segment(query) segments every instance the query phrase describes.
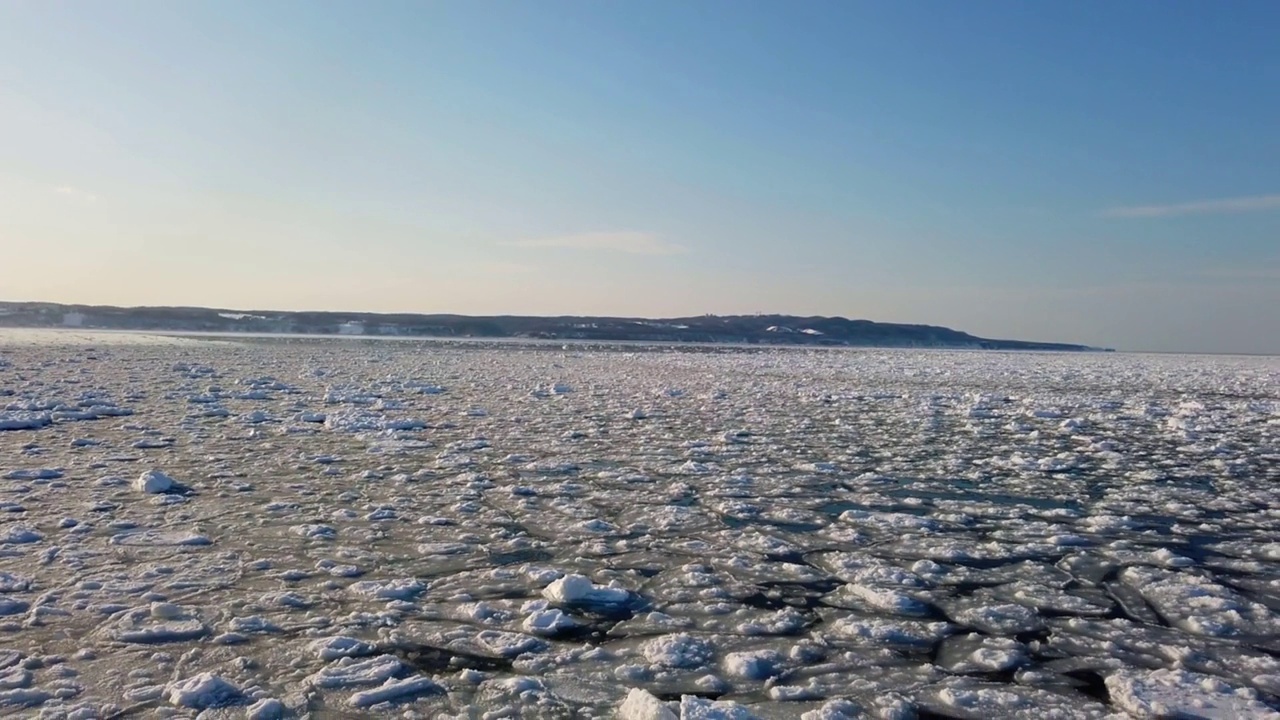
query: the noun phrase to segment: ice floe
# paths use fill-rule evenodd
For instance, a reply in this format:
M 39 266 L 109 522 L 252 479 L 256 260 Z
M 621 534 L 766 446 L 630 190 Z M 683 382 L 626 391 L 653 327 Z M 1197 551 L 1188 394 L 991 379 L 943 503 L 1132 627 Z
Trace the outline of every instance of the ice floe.
M 1274 717 L 1280 692 L 1280 605 L 1280 368 L 1274 359 L 1091 354 L 1072 355 L 492 343 L 406 340 L 386 344 L 291 341 L 0 345 L 0 716 L 89 719 L 124 714 L 269 720 L 316 714 L 411 717 L 840 718 Z

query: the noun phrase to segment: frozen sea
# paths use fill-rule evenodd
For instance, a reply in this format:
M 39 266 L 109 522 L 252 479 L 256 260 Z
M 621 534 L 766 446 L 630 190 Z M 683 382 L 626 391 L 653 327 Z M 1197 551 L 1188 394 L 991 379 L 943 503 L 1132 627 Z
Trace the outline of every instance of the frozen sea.
M 91 718 L 709 718 L 1280 718 L 1280 357 L 1055 354 L 155 337 L 121 333 L 0 331 L 0 717 Z

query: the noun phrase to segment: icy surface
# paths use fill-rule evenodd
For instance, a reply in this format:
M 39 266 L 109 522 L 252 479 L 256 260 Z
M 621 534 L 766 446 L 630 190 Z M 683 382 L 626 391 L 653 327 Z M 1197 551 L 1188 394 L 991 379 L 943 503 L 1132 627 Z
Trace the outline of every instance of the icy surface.
M 264 339 L 213 342 L 85 333 L 3 333 L 0 346 L 0 716 L 59 718 L 525 717 L 530 718 L 913 718 L 1276 717 L 1280 662 L 1280 363 L 1276 358 L 667 347 L 420 341 L 370 342 Z
M 643 689 L 632 688 L 618 709 L 617 720 L 678 720 L 678 716 L 658 699 Z
M 166 688 L 165 695 L 172 704 L 181 707 L 202 709 L 230 705 L 239 701 L 242 695 L 237 688 L 223 678 L 207 673 L 203 673 L 194 677 L 172 684 Z
M 1121 672 L 1107 678 L 1106 685 L 1117 705 L 1134 716 L 1147 718 L 1188 717 L 1230 720 L 1237 718 L 1280 718 L 1280 713 L 1259 702 L 1256 691 L 1235 688 L 1219 679 L 1183 671 L 1158 670 L 1153 672 Z
M 151 470 L 143 473 L 135 480 L 133 485 L 134 489 L 140 492 L 151 494 L 165 493 L 174 487 L 174 480 L 167 475 L 157 470 Z

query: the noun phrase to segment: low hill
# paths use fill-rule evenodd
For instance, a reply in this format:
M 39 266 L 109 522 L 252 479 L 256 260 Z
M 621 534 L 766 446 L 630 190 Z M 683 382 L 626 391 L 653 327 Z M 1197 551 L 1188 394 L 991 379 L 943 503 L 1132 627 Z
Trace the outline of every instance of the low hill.
M 883 347 L 957 348 L 1004 350 L 1089 351 L 1097 348 L 1073 344 L 983 338 L 940 326 L 887 323 L 832 317 L 803 317 L 780 315 L 703 316 L 665 319 L 601 317 L 471 316 L 444 314 L 386 314 L 347 312 L 319 312 L 241 311 L 188 307 L 148 307 L 130 308 L 28 302 L 0 302 L 0 327 L 68 327 L 154 331 L 444 337 L 517 338 L 616 341 L 730 343 Z

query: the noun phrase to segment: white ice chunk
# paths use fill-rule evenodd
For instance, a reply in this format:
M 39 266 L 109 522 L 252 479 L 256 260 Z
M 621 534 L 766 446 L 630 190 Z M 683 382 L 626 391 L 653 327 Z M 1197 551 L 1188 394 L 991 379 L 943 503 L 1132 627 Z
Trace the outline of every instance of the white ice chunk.
M 5 479 L 22 481 L 45 480 L 57 479 L 63 477 L 64 473 L 61 469 L 47 468 L 40 468 L 36 469 L 23 469 L 10 471 L 4 477 Z
M 771 650 L 750 651 L 731 653 L 725 656 L 724 661 L 725 670 L 730 674 L 745 679 L 763 681 L 780 674 L 783 658 L 778 652 Z
M 366 708 L 383 703 L 432 692 L 439 692 L 443 689 L 428 677 L 416 676 L 399 680 L 390 679 L 380 686 L 374 689 L 356 692 L 348 699 L 348 704 L 357 708 Z
M 714 654 L 714 648 L 707 640 L 687 634 L 682 633 L 662 636 L 647 641 L 642 648 L 643 655 L 650 664 L 660 667 L 694 669 L 704 667 L 709 663 Z
M 866 617 L 850 616 L 837 620 L 829 625 L 829 630 L 835 637 L 893 645 L 920 646 L 929 646 L 956 630 L 953 626 L 945 622 L 901 621 Z
M 359 657 L 371 655 L 375 652 L 375 648 L 371 645 L 355 638 L 343 636 L 334 636 L 313 641 L 309 647 L 321 660 L 330 661 L 348 657 Z
M 171 477 L 160 471 L 152 469 L 142 473 L 133 483 L 134 490 L 145 493 L 155 494 L 167 492 L 173 488 L 174 482 Z
M 183 618 L 185 614 L 182 608 L 175 604 L 163 602 L 152 602 L 149 608 L 149 613 L 152 618 L 164 620 L 173 620 Z
M 955 621 L 977 628 L 982 631 L 994 634 L 1013 634 L 1036 631 L 1044 626 L 1043 620 L 1035 610 L 1024 606 L 1012 603 L 1001 603 L 988 605 L 973 605 L 957 608 L 953 614 Z
M 287 715 L 287 708 L 280 700 L 273 698 L 264 698 L 251 705 L 246 711 L 246 720 L 280 720 Z
M 43 428 L 53 423 L 50 413 L 40 412 L 17 411 L 0 412 L 0 431 L 13 430 L 29 430 Z
M 43 690 L 31 688 L 19 688 L 8 690 L 0 691 L 0 708 L 11 707 L 33 707 L 41 705 L 51 699 L 54 695 Z M 4 418 L 0 418 L 1 423 Z M 1 425 L 0 429 L 4 429 Z
M 931 609 L 925 603 L 897 589 L 852 583 L 844 586 L 844 592 L 861 600 L 868 608 L 884 612 L 906 615 L 927 615 Z
M 144 530 L 130 530 L 113 535 L 109 541 L 113 545 L 148 547 L 170 547 L 183 546 L 194 547 L 211 545 L 213 541 L 208 537 L 194 533 L 183 531 Z
M 632 688 L 619 707 L 615 716 L 617 720 L 678 720 L 678 716 L 663 703 L 650 693 L 640 688 Z
M 543 590 L 543 597 L 552 602 L 567 604 L 590 604 L 613 605 L 627 603 L 631 598 L 631 593 L 624 589 L 596 585 L 588 578 L 582 575 L 571 574 L 560 578 L 552 583 Z
M 366 597 L 384 600 L 411 600 L 415 598 L 426 590 L 426 586 L 417 580 L 409 578 L 381 581 L 364 581 L 355 583 L 347 589 L 354 594 Z
M 378 685 L 403 672 L 405 666 L 399 659 L 390 655 L 382 655 L 359 660 L 349 657 L 342 658 L 307 678 L 308 685 L 323 688 L 337 688 L 364 685 Z
M 577 627 L 578 623 L 574 619 L 558 609 L 545 609 L 534 612 L 525 619 L 522 626 L 525 631 L 535 635 L 550 636 Z
M 292 526 L 289 530 L 293 533 L 307 538 L 333 540 L 337 535 L 336 529 L 331 526 L 319 524 L 304 524 Z
M 1178 717 L 1232 720 L 1237 718 L 1278 719 L 1280 714 L 1260 701 L 1255 690 L 1244 688 L 1236 689 L 1219 679 L 1210 676 L 1178 670 L 1161 669 L 1153 671 L 1125 670 L 1106 677 L 1105 683 L 1113 702 L 1123 710 L 1138 718 L 1161 718 Z
M 174 706 L 196 709 L 203 709 L 226 706 L 240 701 L 242 694 L 238 688 L 226 680 L 211 673 L 206 672 L 183 680 L 172 683 L 165 688 L 164 697 Z
M 246 616 L 233 618 L 230 623 L 232 630 L 239 633 L 275 633 L 281 631 L 281 627 L 261 616 Z
M 0 571 L 0 593 L 18 592 L 29 589 L 32 583 L 31 578 L 4 571 Z
M 736 703 L 724 701 L 713 701 L 690 695 L 682 696 L 680 720 L 755 720 L 756 716 L 751 713 L 747 708 Z
M 1243 635 L 1274 635 L 1280 632 L 1280 620 L 1263 604 L 1251 601 L 1227 587 L 1201 575 L 1136 566 L 1127 568 L 1121 573 L 1121 581 L 1138 590 L 1146 600 L 1175 625 L 1193 634 L 1218 637 L 1227 637 Z
M 13 525 L 0 530 L 0 545 L 9 544 L 29 544 L 39 542 L 43 539 L 43 535 L 27 525 Z

